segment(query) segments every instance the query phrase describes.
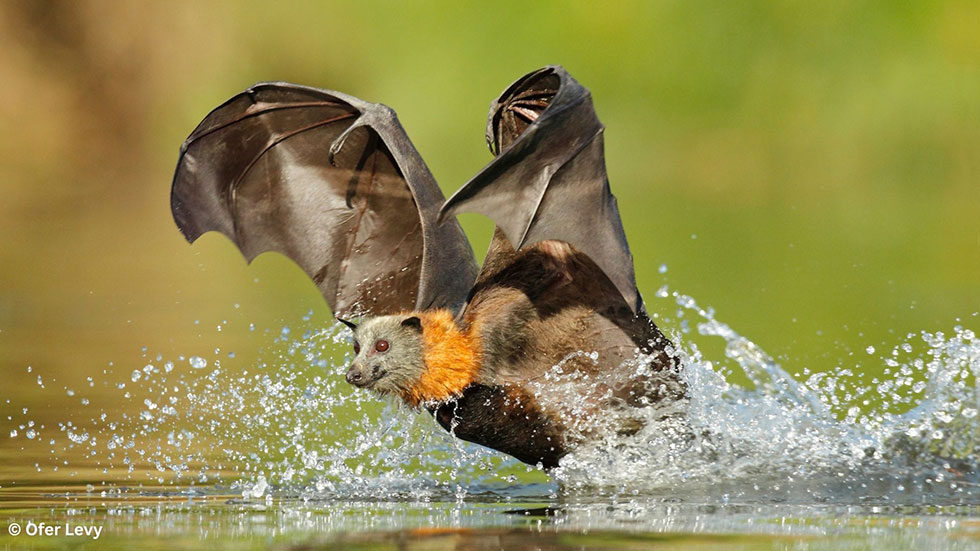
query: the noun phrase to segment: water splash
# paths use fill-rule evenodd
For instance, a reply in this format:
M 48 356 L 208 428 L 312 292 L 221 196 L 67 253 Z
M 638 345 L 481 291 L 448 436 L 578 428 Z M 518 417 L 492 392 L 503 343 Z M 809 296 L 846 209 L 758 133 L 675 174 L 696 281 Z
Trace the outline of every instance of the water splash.
M 184 486 L 200 486 L 262 500 L 271 496 L 310 499 L 455 499 L 484 495 L 504 498 L 564 495 L 653 496 L 676 501 L 739 501 L 980 503 L 980 433 L 977 376 L 980 372 L 980 342 L 971 330 L 958 326 L 950 333 L 913 334 L 883 357 L 885 376 L 865 382 L 848 368 L 792 376 L 757 345 L 714 317 L 714 311 L 699 307 L 694 299 L 662 288 L 656 293 L 659 298 L 674 297 L 681 330 L 672 336 L 691 396 L 681 412 L 652 407 L 629 413 L 644 416 L 639 431 L 626 437 L 612 433 L 573 452 L 551 478 L 504 455 L 450 437 L 427 415 L 348 387 L 340 375 L 347 360 L 336 353 L 349 350 L 347 329 L 339 325 L 322 329 L 282 327 L 255 362 L 236 359 L 234 353 L 142 360 L 119 380 L 104 380 L 128 407 L 106 407 L 87 423 L 60 421 L 56 430 L 34 423 L 25 407 L 19 422 L 10 417 L 10 438 L 49 449 L 46 469 L 76 471 L 94 464 L 108 482 L 132 480 Z M 724 357 L 708 357 L 695 341 L 706 340 L 724 343 Z M 751 383 L 749 387 L 728 382 L 736 369 Z M 579 352 L 575 361 L 593 359 L 590 351 Z M 546 383 L 564 384 L 560 377 Z
M 109 481 L 205 487 L 219 493 L 232 492 L 252 500 L 275 496 L 314 499 L 451 499 L 497 491 L 527 479 L 533 469 L 489 450 L 454 439 L 437 426 L 428 414 L 420 414 L 391 400 L 384 402 L 343 382 L 342 374 L 349 357 L 336 357 L 337 350 L 350 351 L 349 330 L 340 324 L 324 329 L 306 330 L 296 337 L 289 327 L 282 328 L 253 365 L 238 364 L 233 353 L 166 359 L 160 354 L 150 363 L 124 376 L 122 381 L 106 383 L 118 395 L 87 423 L 63 420 L 49 442 L 49 470 L 67 472 L 70 478 L 95 466 Z M 33 419 L 9 431 L 12 439 L 26 428 L 28 440 L 36 438 Z M 553 494 L 554 487 L 536 491 L 539 496 Z
M 626 438 L 610 437 L 573 452 L 554 476 L 572 492 L 588 490 L 624 495 L 655 493 L 681 500 L 713 499 L 748 501 L 931 503 L 940 502 L 980 502 L 978 471 L 980 428 L 976 420 L 980 394 L 976 385 L 980 367 L 980 343 L 973 331 L 957 326 L 950 337 L 938 332 L 910 335 L 885 358 L 885 378 L 861 386 L 851 369 L 814 373 L 799 382 L 755 344 L 716 319 L 712 310 L 700 308 L 691 297 L 672 293 L 682 311 L 696 314 L 698 334 L 724 340 L 725 354 L 755 387 L 748 388 L 728 382 L 716 359 L 707 358 L 690 337 L 675 335 L 691 395 L 686 414 L 647 424 L 639 434 Z M 649 414 L 654 422 L 662 413 L 654 410 Z

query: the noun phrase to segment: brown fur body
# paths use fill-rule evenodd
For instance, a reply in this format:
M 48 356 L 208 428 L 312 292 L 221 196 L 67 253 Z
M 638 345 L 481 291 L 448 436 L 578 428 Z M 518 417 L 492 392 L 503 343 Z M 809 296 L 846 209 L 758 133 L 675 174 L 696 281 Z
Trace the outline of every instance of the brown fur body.
M 515 251 L 498 231 L 464 311 L 454 319 L 447 309 L 410 313 L 369 320 L 358 331 L 358 338 L 366 338 L 365 349 L 379 337 L 391 340 L 391 350 L 382 355 L 372 351 L 359 353 L 352 369 L 386 373 L 379 381 L 362 384 L 380 392 L 396 394 L 411 407 L 425 406 L 445 429 L 461 438 L 508 453 L 528 463 L 552 467 L 578 442 L 607 430 L 630 433 L 639 427 L 629 411 L 684 396 L 675 360 L 668 354 L 669 343 L 643 311 L 634 315 L 610 281 L 588 257 L 562 242 L 546 241 Z M 418 329 L 406 329 L 406 319 L 418 320 Z
M 461 326 L 479 336 L 482 363 L 477 380 L 457 399 L 436 409 L 436 418 L 444 428 L 463 438 L 510 454 L 526 462 L 553 468 L 578 440 L 596 432 L 606 416 L 612 417 L 612 410 L 640 407 L 682 397 L 686 391 L 678 376 L 678 364 L 667 352 L 670 344 L 642 310 L 635 316 L 603 272 L 585 255 L 562 242 L 544 241 L 515 252 L 499 231 L 495 235 L 484 266 L 461 317 Z M 635 376 L 638 351 L 648 370 Z M 615 431 L 636 431 L 636 425 L 606 427 Z

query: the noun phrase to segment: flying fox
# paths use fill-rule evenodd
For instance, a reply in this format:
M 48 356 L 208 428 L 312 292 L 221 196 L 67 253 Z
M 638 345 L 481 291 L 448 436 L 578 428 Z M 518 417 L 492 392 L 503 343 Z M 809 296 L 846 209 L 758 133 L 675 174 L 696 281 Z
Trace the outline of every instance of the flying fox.
M 491 105 L 485 136 L 494 158 L 447 201 L 391 109 L 338 92 L 286 83 L 259 83 L 230 99 L 207 115 L 182 145 L 172 187 L 171 208 L 177 226 L 190 243 L 206 232 L 217 231 L 232 239 L 249 261 L 265 251 L 278 251 L 293 260 L 315 281 L 335 316 L 353 331 L 354 358 L 345 375 L 351 385 L 396 397 L 412 408 L 429 411 L 441 426 L 459 438 L 504 452 L 526 463 L 552 470 L 576 446 L 607 433 L 633 433 L 650 417 L 636 414 L 645 408 L 682 401 L 687 393 L 671 343 L 648 316 L 635 282 L 633 261 L 605 169 L 602 125 L 596 115 L 589 92 L 560 66 L 547 66 L 514 81 Z M 464 212 L 483 213 L 496 223 L 483 266 L 478 269 L 474 253 L 454 215 Z

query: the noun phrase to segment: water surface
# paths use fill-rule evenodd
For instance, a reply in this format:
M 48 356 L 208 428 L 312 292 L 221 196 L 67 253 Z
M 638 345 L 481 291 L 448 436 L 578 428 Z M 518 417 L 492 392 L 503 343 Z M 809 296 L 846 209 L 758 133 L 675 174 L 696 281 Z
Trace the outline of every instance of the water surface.
M 631 437 L 611 437 L 575 451 L 551 474 L 446 434 L 428 416 L 348 387 L 341 379 L 349 337 L 342 325 L 324 327 L 308 316 L 292 327 L 260 328 L 225 321 L 212 329 L 215 343 L 223 330 L 254 334 L 257 352 L 243 355 L 217 347 L 205 353 L 166 355 L 143 348 L 128 361 L 109 365 L 73 388 L 29 366 L 19 376 L 19 393 L 3 397 L 5 428 L 0 514 L 8 526 L 101 527 L 98 544 L 123 547 L 136 535 L 149 546 L 230 547 L 493 548 L 767 548 L 970 548 L 980 543 L 980 477 L 977 470 L 980 344 L 973 331 L 958 324 L 948 333 L 909 334 L 889 350 L 868 349 L 833 372 L 789 371 L 690 297 L 663 287 L 656 293 L 662 324 L 680 328 L 672 335 L 692 394 L 684 415 L 663 422 L 663 410 L 651 410 L 648 426 Z M 92 536 L 36 536 L 4 534 L 7 547 L 57 548 Z M 881 362 L 883 376 L 861 376 L 860 362 Z M 75 409 L 51 407 L 67 400 Z

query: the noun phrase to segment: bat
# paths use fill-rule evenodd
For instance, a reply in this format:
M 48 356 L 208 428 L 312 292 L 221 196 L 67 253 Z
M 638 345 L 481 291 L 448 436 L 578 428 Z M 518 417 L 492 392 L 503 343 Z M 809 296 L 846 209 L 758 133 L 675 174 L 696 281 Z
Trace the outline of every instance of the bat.
M 519 78 L 491 104 L 486 136 L 494 159 L 447 200 L 390 108 L 337 92 L 283 83 L 259 83 L 214 109 L 182 144 L 172 187 L 171 206 L 176 224 L 190 243 L 206 232 L 217 231 L 229 237 L 249 260 L 268 250 L 290 257 L 314 280 L 336 317 L 354 332 L 354 359 L 346 374 L 347 382 L 430 412 L 441 426 L 459 438 L 504 452 L 526 463 L 552 469 L 575 447 L 608 434 L 632 434 L 648 421 L 643 409 L 684 402 L 687 392 L 671 344 L 649 317 L 635 282 L 633 262 L 604 164 L 603 127 L 594 110 L 590 93 L 559 66 L 548 66 Z M 486 258 L 480 269 L 455 214 L 475 211 L 491 218 L 496 225 Z

